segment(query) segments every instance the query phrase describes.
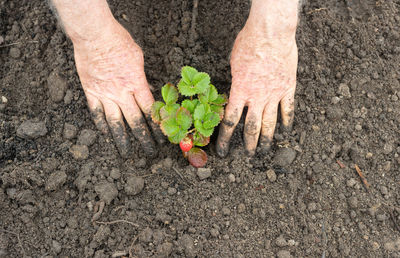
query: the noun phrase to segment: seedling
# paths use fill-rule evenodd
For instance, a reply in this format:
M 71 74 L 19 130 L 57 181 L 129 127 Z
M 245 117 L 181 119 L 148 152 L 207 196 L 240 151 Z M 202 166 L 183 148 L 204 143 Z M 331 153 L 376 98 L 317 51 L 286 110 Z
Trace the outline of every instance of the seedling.
M 175 144 L 179 144 L 184 156 L 188 159 L 191 165 L 195 167 L 203 167 L 207 161 L 207 155 L 200 147 L 206 146 L 210 141 L 210 137 L 213 133 L 215 127 L 219 124 L 223 117 L 224 113 L 224 106 L 227 102 L 227 98 L 225 94 L 219 94 L 215 86 L 210 83 L 210 77 L 207 73 L 199 72 L 194 68 L 189 66 L 184 66 L 181 71 L 181 78 L 176 88 L 175 86 L 169 83 L 162 87 L 161 91 L 164 102 L 156 101 L 152 106 L 152 117 L 153 121 L 159 124 L 163 133 L 167 136 L 170 142 Z M 180 94 L 187 98 L 183 99 L 181 103 L 177 102 Z

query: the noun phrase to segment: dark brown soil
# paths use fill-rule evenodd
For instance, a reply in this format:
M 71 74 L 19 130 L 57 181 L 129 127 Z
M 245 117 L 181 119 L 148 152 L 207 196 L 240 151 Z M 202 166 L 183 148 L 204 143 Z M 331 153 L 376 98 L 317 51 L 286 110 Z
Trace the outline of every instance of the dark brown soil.
M 276 133 L 275 145 L 268 155 L 246 158 L 243 151 L 241 133 L 244 124 L 239 124 L 230 155 L 224 159 L 216 157 L 213 142 L 208 148 L 210 177 L 200 181 L 196 169 L 189 167 L 176 146 L 161 146 L 157 159 L 146 158 L 137 143 L 132 157 L 126 160 L 120 157 L 111 139 L 96 132 L 86 106 L 86 100 L 75 69 L 71 42 L 67 39 L 45 1 L 4 1 L 0 2 L 0 95 L 7 98 L 9 102 L 0 101 L 0 257 L 110 257 L 117 253 L 142 257 L 154 256 L 223 257 L 400 257 L 400 251 L 400 44 L 400 0 L 307 1 L 301 11 L 301 20 L 298 30 L 299 63 L 296 114 L 294 129 L 290 134 Z M 189 1 L 113 1 L 109 2 L 116 17 L 131 33 L 144 50 L 148 80 L 157 88 L 169 81 L 176 82 L 182 65 L 191 65 L 210 74 L 215 85 L 222 91 L 228 92 L 230 83 L 229 53 L 236 35 L 245 22 L 249 7 L 248 1 L 200 1 L 195 34 L 190 30 L 193 4 Z M 354 168 L 354 163 L 360 167 L 370 186 L 367 191 Z M 104 209 L 92 218 L 101 204 L 105 204 Z

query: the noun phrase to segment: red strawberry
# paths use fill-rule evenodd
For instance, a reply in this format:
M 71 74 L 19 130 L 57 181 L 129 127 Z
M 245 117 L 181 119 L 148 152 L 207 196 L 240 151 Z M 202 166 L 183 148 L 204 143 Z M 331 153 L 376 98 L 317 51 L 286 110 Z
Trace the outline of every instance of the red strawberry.
M 187 136 L 183 139 L 182 139 L 180 143 L 179 142 L 180 147 L 183 152 L 188 152 L 193 146 L 193 139 L 192 141 L 191 137 Z

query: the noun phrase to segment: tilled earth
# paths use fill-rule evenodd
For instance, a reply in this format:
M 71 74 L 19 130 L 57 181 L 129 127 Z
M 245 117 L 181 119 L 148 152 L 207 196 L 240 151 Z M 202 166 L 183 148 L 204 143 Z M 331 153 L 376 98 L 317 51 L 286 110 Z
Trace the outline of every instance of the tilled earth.
M 307 1 L 302 8 L 298 36 L 299 58 L 296 114 L 294 130 L 287 134 L 276 132 L 274 149 L 266 156 L 244 157 L 241 134 L 243 123 L 239 124 L 229 156 L 223 160 L 216 156 L 213 143 L 206 149 L 210 160 L 205 169 L 196 170 L 187 165 L 177 146 L 169 145 L 161 146 L 157 158 L 150 159 L 143 155 L 140 145 L 136 143 L 130 159 L 122 159 L 112 143 L 112 139 L 97 132 L 90 118 L 74 64 L 72 47 L 45 1 L 22 1 L 0 0 L 0 257 L 150 257 L 208 257 L 400 257 L 400 68 L 400 0 Z M 144 50 L 147 75 L 159 99 L 159 88 L 168 81 L 175 82 L 183 65 L 191 65 L 210 74 L 219 90 L 229 93 L 230 78 L 229 55 L 234 39 L 246 20 L 249 8 L 249 1 L 199 1 L 198 16 L 193 19 L 193 3 L 185 1 L 120 1 L 110 0 L 110 4 L 115 16 L 131 33 Z M 356 173 L 355 164 L 359 167 L 365 181 Z

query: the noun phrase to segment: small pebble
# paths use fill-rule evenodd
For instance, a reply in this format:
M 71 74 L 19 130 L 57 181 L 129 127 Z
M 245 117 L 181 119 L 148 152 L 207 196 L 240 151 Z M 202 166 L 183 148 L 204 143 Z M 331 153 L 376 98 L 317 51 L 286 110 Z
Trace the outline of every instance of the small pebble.
M 21 56 L 21 52 L 20 49 L 14 47 L 10 49 L 9 54 L 12 58 L 17 59 Z
M 245 206 L 243 203 L 240 203 L 238 206 L 238 211 L 239 213 L 243 213 L 244 212 L 246 207 Z
M 355 128 L 357 131 L 361 131 L 362 130 L 362 126 L 358 124 L 355 126 Z
M 20 125 L 17 130 L 17 136 L 27 139 L 35 139 L 39 137 L 44 136 L 46 135 L 48 131 L 44 122 L 36 122 L 29 120 L 27 120 Z
M 69 151 L 72 155 L 74 159 L 79 160 L 84 160 L 88 158 L 89 156 L 89 150 L 87 146 L 85 145 L 73 145 L 69 150 Z
M 292 258 L 292 257 L 289 251 L 285 250 L 281 250 L 277 253 L 277 257 L 280 258 Z
M 209 168 L 198 168 L 197 173 L 198 176 L 200 180 L 203 180 L 209 178 L 211 175 L 211 169 Z
M 65 123 L 64 126 L 63 134 L 65 139 L 66 139 L 70 140 L 76 137 L 77 133 L 77 127 L 71 124 L 67 123 Z
M 295 160 L 296 156 L 296 151 L 290 148 L 279 148 L 275 155 L 273 159 L 274 164 L 280 166 L 280 167 L 284 167 L 288 166 Z
M 381 185 L 380 190 L 383 196 L 384 195 L 388 195 L 389 193 L 389 192 L 386 186 L 382 186 Z
M 314 202 L 312 202 L 308 204 L 308 209 L 311 213 L 312 212 L 317 210 L 317 204 Z
M 377 220 L 381 222 L 385 221 L 387 218 L 385 214 L 379 214 L 377 215 L 376 216 Z
M 348 187 L 352 187 L 358 182 L 353 178 L 349 178 L 351 179 L 347 180 L 346 184 Z
M 338 94 L 339 94 L 346 98 L 351 98 L 351 95 L 349 86 L 347 84 L 341 83 L 339 86 L 338 90 Z
M 274 182 L 278 179 L 277 178 L 275 171 L 273 169 L 269 169 L 268 171 L 267 169 L 266 175 L 267 173 L 267 177 L 270 182 Z
M 170 187 L 168 189 L 168 193 L 169 195 L 173 195 L 177 193 L 177 192 L 176 188 Z
M 354 209 L 358 207 L 358 200 L 355 196 L 351 196 L 348 201 L 349 206 Z
M 234 183 L 236 179 L 234 174 L 229 174 L 228 177 L 229 182 Z
M 54 240 L 52 242 L 53 251 L 57 254 L 59 254 L 61 252 L 62 248 L 61 244 L 57 241 L 55 240 Z
M 63 171 L 58 171 L 51 174 L 50 175 L 47 179 L 46 185 L 45 188 L 48 191 L 53 191 L 59 189 L 67 180 L 67 174 Z
M 91 146 L 95 141 L 97 137 L 96 132 L 90 129 L 85 129 L 81 131 L 78 137 L 77 142 L 78 145 L 82 145 Z
M 282 236 L 284 235 L 280 235 L 275 241 L 275 244 L 279 247 L 284 247 L 288 245 L 288 244 L 284 237 Z
M 107 205 L 111 204 L 112 200 L 116 198 L 118 195 L 118 191 L 114 183 L 112 183 L 105 181 L 103 181 L 96 184 L 94 188 L 100 199 L 100 200 L 104 201 Z
M 226 207 L 223 207 L 222 210 L 222 214 L 225 216 L 229 216 L 231 213 L 230 209 Z
M 143 190 L 145 181 L 143 181 L 145 180 L 141 177 L 132 176 L 127 179 L 125 187 L 125 192 L 129 195 L 136 195 L 140 193 Z
M 110 177 L 113 179 L 115 179 L 115 180 L 120 178 L 121 176 L 120 170 L 116 168 L 112 168 L 110 173 Z
M 211 236 L 215 238 L 217 238 L 219 236 L 219 232 L 218 229 L 214 228 L 213 227 L 210 231 Z
M 64 100 L 65 92 L 66 91 L 68 87 L 66 79 L 59 75 L 58 72 L 54 71 L 49 75 L 47 82 L 48 90 L 48 95 L 51 100 L 56 103 L 60 102 Z

